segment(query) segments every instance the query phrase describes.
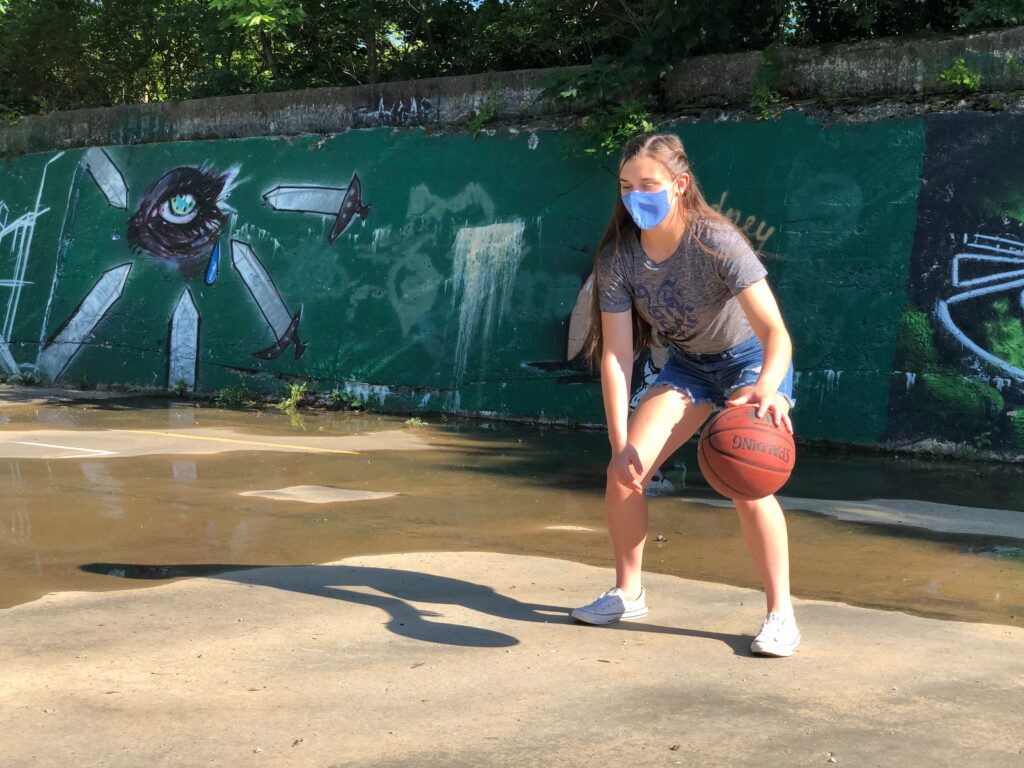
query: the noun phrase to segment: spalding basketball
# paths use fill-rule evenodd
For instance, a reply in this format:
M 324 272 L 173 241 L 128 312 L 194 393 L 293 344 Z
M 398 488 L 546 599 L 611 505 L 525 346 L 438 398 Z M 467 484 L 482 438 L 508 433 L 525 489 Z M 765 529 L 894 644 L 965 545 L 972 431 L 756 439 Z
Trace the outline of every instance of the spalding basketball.
M 795 462 L 795 447 L 792 435 L 783 427 L 776 427 L 769 412 L 758 420 L 755 404 L 725 408 L 714 416 L 703 429 L 698 446 L 698 462 L 703 476 L 714 489 L 723 495 L 734 500 L 756 500 L 775 493 L 789 478 Z

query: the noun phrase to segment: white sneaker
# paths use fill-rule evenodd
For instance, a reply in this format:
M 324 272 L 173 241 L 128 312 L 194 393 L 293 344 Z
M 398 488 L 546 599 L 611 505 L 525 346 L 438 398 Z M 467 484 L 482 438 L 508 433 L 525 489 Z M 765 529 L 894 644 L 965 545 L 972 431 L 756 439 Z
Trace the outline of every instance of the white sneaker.
M 609 624 L 619 620 L 642 619 L 648 615 L 645 589 L 641 588 L 640 594 L 636 600 L 627 600 L 622 590 L 618 588 L 614 588 L 599 596 L 596 600 L 589 604 L 573 610 L 570 616 L 581 622 L 598 625 Z
M 751 652 L 760 655 L 778 657 L 787 657 L 793 654 L 801 642 L 801 637 L 793 615 L 785 615 L 772 612 L 768 614 L 758 634 L 751 643 Z

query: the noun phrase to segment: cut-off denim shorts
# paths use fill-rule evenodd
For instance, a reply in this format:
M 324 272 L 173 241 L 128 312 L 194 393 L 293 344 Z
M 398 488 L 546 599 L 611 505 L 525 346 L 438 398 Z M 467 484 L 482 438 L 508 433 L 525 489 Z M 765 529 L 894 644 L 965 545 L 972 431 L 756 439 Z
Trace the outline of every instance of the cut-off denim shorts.
M 666 363 L 650 387 L 668 386 L 686 394 L 694 404 L 711 403 L 717 411 L 726 407 L 726 402 L 738 389 L 755 385 L 762 371 L 763 357 L 763 348 L 756 335 L 738 345 L 719 353 L 700 355 L 687 354 L 671 347 Z M 777 391 L 789 401 L 791 409 L 796 403 L 793 394 L 794 369 L 791 363 Z

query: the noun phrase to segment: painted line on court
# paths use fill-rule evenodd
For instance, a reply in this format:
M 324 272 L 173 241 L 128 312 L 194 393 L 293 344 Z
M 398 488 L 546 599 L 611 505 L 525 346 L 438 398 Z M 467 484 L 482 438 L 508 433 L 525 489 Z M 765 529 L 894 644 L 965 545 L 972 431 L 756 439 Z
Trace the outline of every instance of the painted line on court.
M 44 447 L 72 451 L 76 451 L 90 454 L 94 456 L 113 456 L 118 455 L 117 452 L 108 451 L 96 449 L 88 449 L 37 442 L 17 441 L 7 441 L 13 444 L 18 444 L 22 445 Z M 77 457 L 63 457 L 61 458 L 78 458 Z
M 267 442 L 217 437 L 172 432 L 139 430 L 126 430 L 127 433 L 180 438 L 184 439 L 237 444 L 286 449 L 300 451 L 352 455 L 361 455 L 357 451 L 288 444 L 273 443 Z

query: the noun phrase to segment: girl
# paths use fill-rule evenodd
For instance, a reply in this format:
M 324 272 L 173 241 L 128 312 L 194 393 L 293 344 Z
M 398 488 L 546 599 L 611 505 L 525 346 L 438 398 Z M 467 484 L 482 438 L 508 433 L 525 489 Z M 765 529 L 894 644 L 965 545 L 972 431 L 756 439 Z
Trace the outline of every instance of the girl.
M 616 586 L 588 605 L 572 610 L 572 617 L 594 625 L 644 617 L 648 612 L 640 571 L 649 518 L 644 488 L 660 465 L 692 436 L 714 409 L 754 403 L 759 417 L 768 411 L 776 424 L 792 432 L 789 410 L 793 405 L 791 343 L 763 267 L 743 233 L 704 200 L 679 137 L 671 134 L 639 136 L 626 145 L 620 163 L 620 193 L 596 254 L 594 318 L 586 355 L 592 364 L 598 359 L 612 456 L 608 466 L 605 502 L 616 567 Z M 756 654 L 789 657 L 801 642 L 790 599 L 787 531 L 782 511 L 773 495 L 756 501 L 735 501 L 744 537 L 767 596 L 767 616 L 750 649 Z M 631 416 L 627 417 L 633 360 L 651 341 L 655 331 L 670 348 L 669 359 Z

